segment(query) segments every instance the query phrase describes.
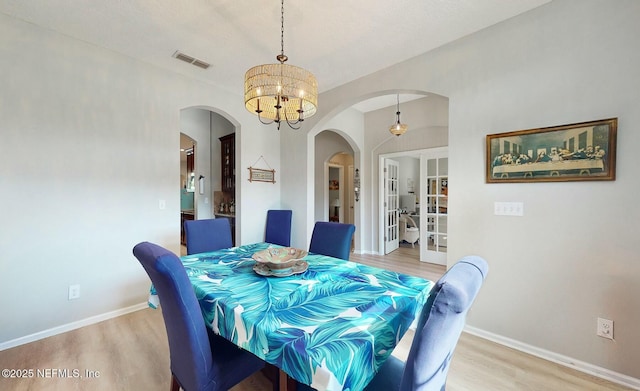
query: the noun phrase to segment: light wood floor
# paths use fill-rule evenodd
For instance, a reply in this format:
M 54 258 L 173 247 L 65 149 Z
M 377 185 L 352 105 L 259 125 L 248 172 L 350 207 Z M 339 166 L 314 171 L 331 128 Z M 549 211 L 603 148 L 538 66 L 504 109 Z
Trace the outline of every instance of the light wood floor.
M 54 391 L 81 390 L 100 391 L 104 390 L 141 391 L 168 390 L 170 381 L 168 348 L 161 310 L 146 309 L 86 327 L 0 352 L 0 369 L 34 369 L 34 378 L 21 379 L 0 377 L 0 390 L 23 391 Z M 576 391 L 631 390 L 603 380 L 514 350 L 468 334 L 463 333 L 453 358 L 447 384 L 447 391 Z M 445 267 L 418 262 L 417 249 L 403 247 L 386 257 L 352 254 L 351 260 L 436 280 L 442 275 Z M 271 385 L 261 373 L 257 373 L 231 390 L 236 391 L 271 391 Z M 393 354 L 402 358 L 406 357 L 413 333 L 409 331 Z M 71 375 L 75 369 L 81 378 L 62 378 L 59 374 L 66 369 Z M 93 371 L 94 377 L 87 376 L 87 371 Z

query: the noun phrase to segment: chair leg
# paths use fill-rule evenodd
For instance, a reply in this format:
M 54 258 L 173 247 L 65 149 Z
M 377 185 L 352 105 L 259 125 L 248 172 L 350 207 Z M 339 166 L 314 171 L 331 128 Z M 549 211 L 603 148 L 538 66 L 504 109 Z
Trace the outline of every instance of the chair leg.
M 177 380 L 173 374 L 172 373 L 171 380 L 171 386 L 170 391 L 178 391 L 180 390 L 180 386 Z

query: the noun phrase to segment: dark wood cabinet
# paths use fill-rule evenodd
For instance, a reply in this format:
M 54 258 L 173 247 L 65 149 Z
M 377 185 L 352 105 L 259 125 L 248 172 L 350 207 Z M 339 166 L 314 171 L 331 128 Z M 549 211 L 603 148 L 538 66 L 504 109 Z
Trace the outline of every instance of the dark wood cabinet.
M 187 175 L 190 175 L 193 171 L 194 173 L 195 165 L 195 146 L 189 151 L 187 151 L 186 157 Z
M 235 192 L 235 133 L 233 133 L 219 138 L 221 145 L 221 183 L 223 192 L 234 194 Z

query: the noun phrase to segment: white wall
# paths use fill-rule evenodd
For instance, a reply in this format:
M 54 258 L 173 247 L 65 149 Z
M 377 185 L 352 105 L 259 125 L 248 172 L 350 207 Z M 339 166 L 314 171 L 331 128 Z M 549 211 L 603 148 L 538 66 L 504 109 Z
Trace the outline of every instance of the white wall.
M 491 272 L 468 318 L 468 325 L 494 337 L 621 380 L 640 379 L 640 338 L 636 337 L 640 326 L 640 244 L 635 235 L 640 209 L 634 198 L 640 190 L 636 152 L 640 147 L 640 134 L 634 125 L 640 121 L 640 54 L 636 42 L 640 32 L 640 1 L 557 0 L 532 11 L 415 58 L 322 94 L 320 112 L 310 120 L 308 133 L 312 135 L 341 110 L 360 99 L 380 91 L 399 90 L 430 91 L 449 98 L 449 208 L 449 264 L 467 254 L 479 254 L 488 260 Z M 617 176 L 614 182 L 581 182 L 514 184 L 486 184 L 484 179 L 485 141 L 486 134 L 579 122 L 610 117 L 619 118 Z M 494 201 L 523 201 L 525 216 L 518 218 L 492 215 Z M 615 343 L 595 336 L 597 316 L 615 320 Z M 365 204 L 375 187 L 372 168 L 363 181 Z M 375 167 L 374 146 L 363 148 L 363 160 Z M 307 167 L 311 164 L 302 157 L 292 162 L 291 167 Z M 293 190 L 289 182 L 283 184 L 283 194 Z M 293 148 L 302 148 L 304 143 L 295 138 Z M 363 247 L 373 249 L 374 238 Z M 378 230 L 374 219 L 370 231 Z
M 266 208 L 280 204 L 280 184 L 248 185 L 246 169 L 263 154 L 275 170 L 279 170 L 280 143 L 278 132 L 259 124 L 256 118 L 244 109 L 240 95 L 230 99 L 229 92 L 160 69 L 0 14 L 0 124 L 0 309 L 0 349 L 44 336 L 79 321 L 123 310 L 145 303 L 150 281 L 130 251 L 140 241 L 154 241 L 178 253 L 180 235 L 179 158 L 180 110 L 189 107 L 210 108 L 233 122 L 238 129 L 238 177 L 241 210 L 237 219 L 241 240 L 246 243 L 263 240 Z M 80 284 L 81 299 L 68 302 L 67 291 L 69 284 Z M 166 200 L 166 209 L 159 210 L 159 200 Z
M 413 187 L 412 192 L 417 196 L 416 200 L 419 200 L 420 170 L 420 162 L 419 158 L 407 156 L 399 156 L 392 159 L 399 163 L 398 182 L 398 190 L 400 195 L 405 195 L 409 194 L 409 180 L 413 181 Z
M 555 1 L 546 6 L 457 43 L 439 53 L 444 57 L 453 52 L 474 66 L 450 63 L 449 72 L 464 84 L 452 80 L 450 98 L 450 206 L 449 235 L 450 261 L 471 252 L 487 257 L 491 266 L 490 277 L 470 317 L 470 323 L 477 328 L 636 378 L 640 378 L 640 339 L 637 334 L 640 327 L 640 246 L 635 234 L 640 212 L 633 195 L 640 191 L 636 153 L 640 145 L 640 134 L 634 126 L 640 119 L 636 103 L 640 98 L 640 57 L 636 37 L 640 36 L 640 1 Z M 619 117 L 616 181 L 524 184 L 485 184 L 482 164 L 470 165 L 484 160 L 484 139 L 486 134 L 572 123 L 612 117 Z M 520 218 L 493 216 L 493 201 L 524 201 L 525 216 Z M 595 336 L 597 316 L 615 320 L 615 343 Z

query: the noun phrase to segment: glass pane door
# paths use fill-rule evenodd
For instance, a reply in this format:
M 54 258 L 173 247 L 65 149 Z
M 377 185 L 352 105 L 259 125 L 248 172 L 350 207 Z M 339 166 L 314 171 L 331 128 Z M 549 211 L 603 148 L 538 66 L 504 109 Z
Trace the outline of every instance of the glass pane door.
M 421 218 L 424 218 L 426 224 L 421 224 L 421 243 L 426 244 L 421 246 L 421 261 L 442 264 L 446 265 L 447 240 L 448 196 L 448 162 L 447 151 L 440 151 L 423 155 L 422 160 L 423 186 L 420 192 L 423 194 L 421 202 Z
M 399 232 L 398 228 L 399 208 L 398 178 L 399 166 L 398 162 L 387 158 L 385 161 L 385 219 L 385 255 L 395 250 L 399 247 Z

